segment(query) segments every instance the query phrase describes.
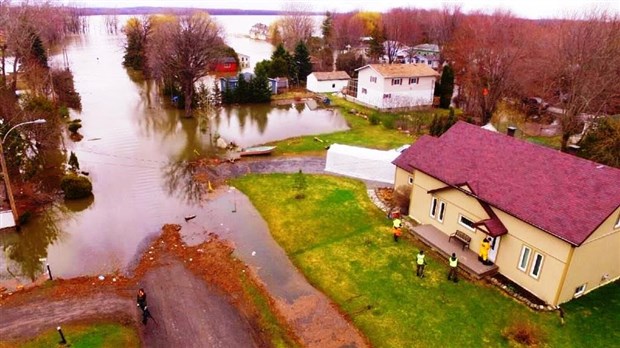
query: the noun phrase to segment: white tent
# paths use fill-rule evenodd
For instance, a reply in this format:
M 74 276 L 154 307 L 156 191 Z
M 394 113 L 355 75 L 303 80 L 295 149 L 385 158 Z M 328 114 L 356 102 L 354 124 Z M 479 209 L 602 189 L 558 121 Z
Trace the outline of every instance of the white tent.
M 399 156 L 400 152 L 396 150 L 392 150 L 384 151 L 338 144 L 332 144 L 327 153 L 325 171 L 362 179 L 383 182 L 393 184 L 395 177 L 395 167 L 391 162 Z

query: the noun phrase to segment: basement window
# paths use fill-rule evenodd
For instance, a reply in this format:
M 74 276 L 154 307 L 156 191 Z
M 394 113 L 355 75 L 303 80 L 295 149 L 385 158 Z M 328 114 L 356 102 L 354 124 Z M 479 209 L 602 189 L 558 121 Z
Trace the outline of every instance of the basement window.
M 575 298 L 580 296 L 585 293 L 586 288 L 586 284 L 581 284 L 583 285 L 578 286 L 575 290 L 574 296 Z

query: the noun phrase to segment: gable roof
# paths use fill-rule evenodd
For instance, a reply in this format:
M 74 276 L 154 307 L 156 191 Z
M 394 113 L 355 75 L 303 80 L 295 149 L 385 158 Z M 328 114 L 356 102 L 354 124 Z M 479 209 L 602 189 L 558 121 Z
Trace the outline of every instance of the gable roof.
M 427 65 L 425 64 L 369 64 L 355 70 L 358 71 L 368 68 L 370 68 L 374 70 L 385 78 L 412 77 L 439 76 L 437 72 Z
M 313 75 L 316 77 L 317 81 L 338 80 L 349 80 L 350 76 L 344 71 L 335 71 L 331 72 L 313 72 L 309 75 Z
M 393 163 L 398 167 L 411 172 L 416 169 L 455 187 L 466 182 L 472 190 L 472 196 L 576 246 L 581 245 L 620 205 L 620 170 L 527 142 L 499 133 L 492 132 L 464 122 L 458 122 L 439 138 L 424 136 L 401 154 Z

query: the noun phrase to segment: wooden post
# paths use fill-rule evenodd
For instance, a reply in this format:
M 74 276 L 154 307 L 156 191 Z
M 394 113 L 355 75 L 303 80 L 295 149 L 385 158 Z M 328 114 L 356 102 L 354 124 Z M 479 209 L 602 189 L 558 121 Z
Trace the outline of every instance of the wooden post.
M 18 215 L 13 195 L 9 177 L 3 150 L 2 142 L 0 140 L 0 161 L 2 172 L 2 176 L 6 189 L 7 196 L 8 196 L 15 224 L 17 225 Z

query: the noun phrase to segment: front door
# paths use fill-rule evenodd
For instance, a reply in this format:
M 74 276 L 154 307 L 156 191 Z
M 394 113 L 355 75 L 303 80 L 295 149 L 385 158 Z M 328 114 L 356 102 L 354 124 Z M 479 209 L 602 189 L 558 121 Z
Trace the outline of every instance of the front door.
M 489 251 L 488 257 L 491 262 L 495 263 L 496 258 L 499 247 L 500 241 L 500 236 L 493 238 L 491 238 L 491 247 Z

